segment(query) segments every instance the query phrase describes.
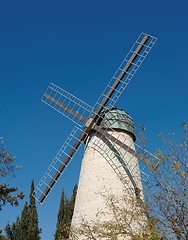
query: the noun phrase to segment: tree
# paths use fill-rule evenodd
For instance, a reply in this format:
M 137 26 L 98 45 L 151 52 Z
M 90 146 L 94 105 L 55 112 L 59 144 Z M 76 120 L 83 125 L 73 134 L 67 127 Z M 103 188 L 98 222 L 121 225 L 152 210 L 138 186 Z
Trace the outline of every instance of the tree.
M 63 188 L 61 198 L 60 205 L 58 213 L 57 220 L 56 229 L 54 239 L 57 240 L 62 236 L 63 229 L 64 225 L 64 221 L 65 209 L 65 197 L 64 190 Z
M 140 240 L 157 240 L 161 239 L 176 240 L 188 240 L 188 129 L 185 123 L 183 125 L 183 136 L 180 137 L 173 133 L 167 134 L 166 135 L 162 134 L 161 137 L 163 141 L 163 148 L 158 150 L 156 154 L 158 162 L 158 167 L 152 170 L 150 179 L 145 187 L 144 195 L 145 203 L 142 204 L 135 201 L 135 198 L 127 198 L 126 194 L 123 199 L 117 199 L 116 196 L 111 196 L 103 193 L 106 204 L 106 212 L 98 212 L 99 216 L 105 214 L 112 214 L 113 218 L 109 221 L 101 222 L 94 221 L 91 223 L 84 222 L 79 228 L 73 229 L 72 227 L 70 234 L 70 239 L 80 239 L 79 236 L 84 236 L 84 239 L 108 239 L 117 240 L 120 235 L 121 239 Z M 126 208 L 126 203 L 130 204 L 133 206 L 128 209 Z M 121 202 L 125 204 L 118 204 Z
M 75 201 L 77 189 L 77 186 L 75 186 L 73 190 L 73 192 L 71 198 L 69 199 L 66 198 L 64 192 L 64 188 L 62 191 L 61 199 L 58 214 L 55 234 L 54 237 L 55 240 L 69 239 L 69 234 L 71 222 L 73 214 Z
M 154 193 L 152 188 L 148 191 L 146 199 L 150 212 L 151 216 L 153 216 L 161 233 L 161 235 L 167 239 L 180 240 L 184 240 L 188 239 L 188 130 L 187 126 L 184 122 L 182 125 L 183 129 L 183 136 L 179 137 L 174 133 L 170 133 L 165 135 L 161 133 L 161 137 L 166 148 L 165 150 L 159 150 L 157 155 L 160 160 L 160 163 L 158 168 L 152 176 L 153 184 L 150 184 L 150 186 L 154 186 Z
M 69 213 L 70 219 L 69 217 L 70 222 L 71 222 L 74 210 L 75 203 L 77 191 L 77 185 L 76 185 L 73 190 L 73 192 L 69 202 L 70 215 Z
M 34 180 L 32 180 L 31 187 L 30 195 L 29 212 L 30 222 L 29 220 L 28 234 L 30 238 L 27 239 L 37 240 L 41 239 L 40 236 L 40 234 L 42 230 L 40 228 L 39 230 L 38 223 L 38 215 L 37 211 L 35 198 L 34 198 L 32 194 L 33 194 L 34 190 Z
M 14 165 L 15 161 L 15 157 L 14 157 L 9 153 L 5 150 L 5 146 L 3 145 L 2 138 L 0 140 L 0 177 L 5 177 L 9 175 L 14 176 L 15 176 L 14 173 L 19 167 Z M 5 203 L 9 203 L 13 206 L 18 206 L 18 203 L 19 199 L 23 199 L 24 197 L 24 196 L 23 192 L 17 193 L 17 187 L 9 187 L 9 184 L 7 183 L 2 183 L 4 184 L 0 184 L 0 210 L 7 204 Z
M 23 239 L 22 236 L 21 224 L 21 220 L 20 217 L 17 217 L 16 222 L 11 225 L 10 224 L 6 225 L 5 229 L 6 233 L 6 239 L 11 240 L 19 239 Z
M 98 194 L 101 194 L 104 200 L 106 207 L 105 211 L 98 211 L 97 215 L 98 219 L 102 219 L 104 215 L 106 216 L 110 216 L 110 218 L 107 217 L 108 220 L 102 221 L 94 220 L 91 222 L 87 222 L 83 220 L 82 224 L 78 228 L 74 227 L 71 227 L 70 235 L 69 239 L 74 240 L 81 239 L 81 238 L 89 240 L 97 239 L 114 240 L 122 239 L 139 240 L 160 240 L 161 238 L 159 233 L 155 226 L 153 219 L 148 217 L 146 211 L 146 207 L 144 203 L 140 201 L 138 202 L 136 198 L 128 196 L 125 192 L 121 199 L 115 196 L 106 191 Z
M 34 180 L 32 180 L 31 187 L 30 195 L 30 199 L 29 204 L 27 202 L 25 203 L 20 217 L 17 218 L 16 222 L 11 225 L 8 224 L 5 229 L 7 238 L 10 240 L 32 240 L 38 240 L 42 239 L 40 237 L 41 230 L 38 226 L 38 216 L 37 212 L 35 199 L 32 195 L 32 194 L 34 190 Z
M 7 240 L 5 236 L 2 235 L 2 229 L 0 229 L 0 240 Z
M 69 237 L 69 233 L 72 219 L 73 215 L 75 202 L 77 191 L 77 185 L 76 185 L 73 190 L 72 195 L 70 199 L 66 200 L 65 208 L 64 223 L 64 235 L 65 239 L 68 239 Z

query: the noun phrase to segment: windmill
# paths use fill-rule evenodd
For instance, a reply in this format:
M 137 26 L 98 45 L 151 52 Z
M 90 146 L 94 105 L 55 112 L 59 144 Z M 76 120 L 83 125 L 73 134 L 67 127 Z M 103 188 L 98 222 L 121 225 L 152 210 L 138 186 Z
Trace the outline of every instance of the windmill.
M 93 107 L 54 84 L 49 85 L 42 98 L 43 102 L 74 122 L 76 125 L 48 168 L 41 180 L 36 187 L 33 195 L 39 203 L 43 203 L 57 181 L 69 164 L 71 160 L 83 142 L 86 146 L 82 163 L 77 196 L 73 221 L 75 224 L 81 220 L 82 216 L 88 216 L 87 207 L 91 213 L 90 205 L 83 207 L 83 198 L 85 203 L 91 204 L 91 200 L 86 196 L 92 196 L 92 204 L 96 205 L 94 210 L 90 217 L 91 219 L 96 213 L 98 201 L 96 191 L 102 185 L 107 188 L 116 189 L 115 194 L 122 191 L 118 189 L 125 188 L 139 199 L 142 193 L 142 185 L 141 180 L 147 179 L 149 175 L 146 169 L 151 169 L 156 167 L 154 156 L 134 143 L 136 138 L 133 120 L 127 113 L 115 106 L 117 101 L 145 59 L 157 40 L 158 39 L 145 33 L 141 33 L 103 92 Z M 143 153 L 139 153 L 140 148 Z M 94 202 L 96 197 L 96 204 Z

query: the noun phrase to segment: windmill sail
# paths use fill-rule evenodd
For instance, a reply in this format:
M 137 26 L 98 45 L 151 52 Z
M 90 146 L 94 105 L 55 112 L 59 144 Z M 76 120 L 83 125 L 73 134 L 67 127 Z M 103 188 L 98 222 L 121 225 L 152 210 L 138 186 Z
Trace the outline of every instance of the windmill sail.
M 97 101 L 94 107 L 92 107 L 88 104 L 71 94 L 56 85 L 52 83 L 49 85 L 45 93 L 42 98 L 42 101 L 54 109 L 68 118 L 79 126 L 83 128 L 83 124 L 92 112 L 95 116 L 93 122 L 98 118 L 100 113 L 105 105 L 114 106 L 121 95 L 130 82 L 133 77 L 151 50 L 158 38 L 142 33 L 138 38 L 113 76 L 105 89 Z
M 87 134 L 81 132 L 81 131 L 76 125 L 64 143 L 51 163 L 47 170 L 38 184 L 35 189 L 33 195 L 39 203 L 43 203 L 43 202 L 52 189 L 55 184 L 59 178 L 65 170 L 73 157 L 78 150 L 83 141 L 87 138 Z
M 106 87 L 104 91 L 101 95 L 97 101 L 95 105 L 94 110 L 98 108 L 101 109 L 104 105 L 108 104 L 108 106 L 114 106 L 121 95 L 126 88 L 145 59 L 157 40 L 158 39 L 154 37 L 147 34 L 141 33 L 137 40 L 136 40 L 134 44 L 117 70 Z M 98 111 L 95 112 L 99 112 L 99 109 Z
M 94 130 L 96 134 L 100 133 L 103 137 L 112 143 L 117 145 L 133 156 L 140 158 L 148 167 L 156 167 L 146 157 L 138 153 L 116 136 L 113 136 L 113 129 L 109 128 L 111 130 L 111 134 L 99 126 L 101 121 L 104 119 L 101 113 L 107 106 L 114 106 L 121 95 L 143 62 L 155 43 L 157 39 L 147 34 L 142 33 L 138 38 L 129 52 L 117 70 L 102 94 L 94 106 L 92 107 L 76 97 L 52 83 L 50 84 L 42 98 L 42 101 L 78 125 L 77 126 L 70 135 L 70 136 L 64 144 L 53 161 L 42 179 L 35 189 L 34 195 L 39 202 L 42 203 L 63 172 L 83 141 L 85 141 L 89 133 Z M 129 168 L 126 174 L 131 175 Z M 101 154 L 106 154 L 101 148 Z M 73 143 L 69 144 L 69 143 L 73 139 Z
M 88 104 L 73 95 L 54 84 L 50 83 L 44 94 L 42 98 L 42 101 L 49 106 L 75 123 L 81 128 L 83 127 L 84 123 L 87 119 L 91 113 L 93 108 Z

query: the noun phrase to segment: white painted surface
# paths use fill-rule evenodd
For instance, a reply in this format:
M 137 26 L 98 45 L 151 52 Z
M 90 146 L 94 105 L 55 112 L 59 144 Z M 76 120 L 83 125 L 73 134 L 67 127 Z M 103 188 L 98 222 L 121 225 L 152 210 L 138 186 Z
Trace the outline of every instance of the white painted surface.
M 141 191 L 141 184 L 139 176 L 138 160 L 129 153 L 126 153 L 124 149 L 120 148 L 112 143 L 112 146 L 109 141 L 104 143 L 105 139 L 101 139 L 101 136 L 92 134 L 90 140 L 87 144 L 82 162 L 77 195 L 75 205 L 74 213 L 72 221 L 72 226 L 77 228 L 81 225 L 82 221 L 86 222 L 95 221 L 100 221 L 109 220 L 113 218 L 111 214 L 107 214 L 103 216 L 96 214 L 100 211 L 106 212 L 107 208 L 105 204 L 105 200 L 101 193 L 108 192 L 113 195 L 120 198 L 125 194 L 123 193 L 129 194 L 134 192 L 133 185 L 121 163 L 120 162 L 123 158 L 124 163 L 129 166 L 131 174 L 136 179 L 137 185 Z M 120 132 L 114 132 L 113 135 L 123 142 L 130 146 L 134 149 L 134 144 L 132 139 L 127 133 L 118 131 Z M 113 162 L 120 171 L 118 175 L 117 174 L 104 156 L 104 153 L 107 153 L 107 155 Z M 123 176 L 125 185 L 123 184 L 119 177 L 120 175 Z M 84 240 L 84 236 L 80 236 L 80 240 Z M 114 152 L 118 153 L 115 156 Z M 109 148 L 113 146 L 112 150 Z

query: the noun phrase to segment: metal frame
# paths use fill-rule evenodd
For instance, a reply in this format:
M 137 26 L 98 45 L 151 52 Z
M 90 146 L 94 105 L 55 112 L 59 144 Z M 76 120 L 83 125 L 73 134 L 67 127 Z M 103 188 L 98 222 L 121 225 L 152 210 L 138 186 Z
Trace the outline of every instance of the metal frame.
M 139 68 L 154 45 L 157 39 L 147 34 L 142 33 L 138 38 L 117 70 L 102 94 L 93 107 L 52 83 L 50 84 L 42 98 L 42 101 L 77 124 L 60 150 L 50 165 L 48 169 L 34 191 L 33 195 L 39 203 L 43 202 L 59 178 L 70 162 L 72 158 L 77 151 L 83 141 L 85 141 L 91 130 L 94 130 L 106 139 L 122 148 L 133 156 L 139 159 L 148 167 L 154 169 L 157 167 L 156 163 L 152 163 L 146 156 L 138 153 L 117 138 L 110 134 L 105 130 L 101 128 L 98 124 L 101 119 L 101 112 L 107 105 L 113 106 L 117 101 Z M 127 168 L 126 172 L 133 184 L 135 193 L 137 190 L 137 186 L 131 174 L 131 171 Z M 122 175 L 118 177 L 123 181 Z M 80 135 L 76 136 L 79 131 Z M 70 144 L 73 139 L 74 141 Z

